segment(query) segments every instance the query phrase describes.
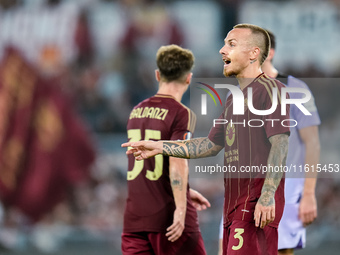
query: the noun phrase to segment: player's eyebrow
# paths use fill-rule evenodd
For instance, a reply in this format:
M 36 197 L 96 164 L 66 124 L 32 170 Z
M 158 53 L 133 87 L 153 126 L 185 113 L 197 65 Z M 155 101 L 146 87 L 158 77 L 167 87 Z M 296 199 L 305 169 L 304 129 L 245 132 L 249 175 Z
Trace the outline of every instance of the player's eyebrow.
M 226 38 L 224 41 L 226 45 L 229 41 L 229 43 L 233 41 L 237 42 L 237 40 L 232 38 L 232 39 L 227 40 Z

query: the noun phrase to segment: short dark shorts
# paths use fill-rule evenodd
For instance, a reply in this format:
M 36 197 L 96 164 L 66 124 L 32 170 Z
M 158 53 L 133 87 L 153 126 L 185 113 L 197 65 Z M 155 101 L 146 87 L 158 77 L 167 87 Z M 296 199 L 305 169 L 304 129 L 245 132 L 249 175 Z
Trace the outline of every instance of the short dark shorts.
M 250 222 L 238 220 L 234 220 L 228 227 L 224 228 L 223 239 L 223 255 L 277 255 L 278 251 L 278 233 L 276 228 L 269 226 L 267 226 L 263 229 L 256 227 L 254 222 Z
M 165 233 L 145 232 L 140 232 L 136 233 L 122 233 L 122 251 L 123 255 L 131 255 L 135 254 L 144 255 L 179 255 L 206 255 L 206 253 L 202 237 L 200 232 L 183 232 L 182 236 L 177 240 L 173 242 L 168 241 L 168 237 L 165 236 Z

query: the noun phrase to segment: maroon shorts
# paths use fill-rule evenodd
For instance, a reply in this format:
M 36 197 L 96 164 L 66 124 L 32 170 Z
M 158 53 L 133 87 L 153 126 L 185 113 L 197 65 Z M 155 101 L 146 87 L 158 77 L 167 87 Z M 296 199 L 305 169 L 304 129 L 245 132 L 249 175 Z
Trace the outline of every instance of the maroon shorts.
M 269 226 L 267 226 L 263 229 L 256 227 L 254 222 L 248 222 L 239 220 L 235 220 L 226 228 L 224 228 L 223 239 L 223 255 L 245 255 L 277 255 L 278 249 L 278 233 L 276 228 Z
M 122 233 L 122 251 L 123 255 L 131 255 L 135 254 L 146 255 L 179 255 L 206 255 L 206 253 L 202 237 L 200 232 L 183 232 L 182 236 L 177 240 L 173 242 L 168 241 L 168 237 L 165 236 L 165 233 L 145 232 L 140 232 L 136 233 Z

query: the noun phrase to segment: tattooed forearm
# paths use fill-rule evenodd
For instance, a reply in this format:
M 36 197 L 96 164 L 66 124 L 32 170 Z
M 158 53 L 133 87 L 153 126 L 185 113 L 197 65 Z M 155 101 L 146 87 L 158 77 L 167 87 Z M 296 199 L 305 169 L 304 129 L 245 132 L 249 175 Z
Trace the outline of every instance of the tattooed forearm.
M 174 142 L 164 142 L 163 145 L 163 155 L 170 156 L 172 156 L 182 158 L 189 158 L 189 156 L 186 149 L 186 145 L 179 144 Z
M 172 174 L 170 178 L 171 179 L 171 183 L 172 189 L 177 189 L 181 191 L 183 190 L 183 180 L 181 176 L 182 175 L 176 174 Z
M 269 171 L 267 172 L 263 187 L 262 186 L 261 196 L 259 200 L 259 203 L 265 206 L 275 205 L 275 198 L 274 200 L 276 190 L 281 180 L 283 175 L 283 171 L 270 171 L 270 169 L 275 169 L 273 168 L 277 167 L 286 166 L 286 160 L 288 149 L 288 136 L 285 134 L 279 134 L 281 135 L 276 135 L 270 138 L 270 141 L 272 145 L 269 155 L 268 160 Z
M 187 141 L 175 142 L 163 142 L 163 155 L 184 158 L 197 158 L 213 156 L 217 155 L 218 153 L 223 147 L 215 144 L 212 142 L 207 138 L 196 138 Z

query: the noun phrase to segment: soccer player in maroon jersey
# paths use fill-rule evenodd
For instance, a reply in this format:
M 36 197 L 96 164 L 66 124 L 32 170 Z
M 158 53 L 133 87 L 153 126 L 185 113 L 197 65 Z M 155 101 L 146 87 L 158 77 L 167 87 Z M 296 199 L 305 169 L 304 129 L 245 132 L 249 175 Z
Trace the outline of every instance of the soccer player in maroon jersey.
M 188 179 L 188 164 L 186 159 L 158 155 L 153 158 L 137 161 L 132 155 L 128 155 L 128 195 L 124 217 L 124 227 L 122 237 L 122 251 L 124 255 L 139 254 L 149 254 L 168 255 L 183 254 L 202 255 L 206 254 L 202 237 L 199 229 L 196 209 L 205 209 L 211 205 L 200 193 L 189 188 Z M 196 122 L 196 116 L 192 111 L 181 103 L 181 99 L 190 84 L 192 75 L 191 70 L 194 63 L 194 57 L 191 51 L 182 48 L 176 45 L 161 46 L 156 55 L 158 69 L 155 73 L 159 86 L 157 94 L 143 101 L 132 109 L 127 126 L 127 132 L 130 142 L 142 140 L 182 140 L 190 137 L 194 130 Z
M 284 182 L 282 171 L 254 172 L 240 172 L 246 167 L 252 167 L 272 169 L 279 169 L 285 166 L 285 160 L 287 155 L 289 127 L 282 125 L 282 121 L 289 118 L 289 107 L 286 107 L 286 115 L 281 116 L 280 91 L 284 85 L 278 81 L 269 77 L 262 72 L 261 66 L 268 54 L 270 46 L 270 40 L 266 31 L 258 26 L 247 24 L 238 24 L 230 31 L 224 41 L 224 45 L 220 50 L 224 64 L 223 72 L 225 76 L 235 76 L 245 97 L 248 92 L 248 88 L 252 88 L 253 94 L 252 99 L 254 108 L 260 110 L 269 110 L 277 96 L 278 106 L 270 115 L 256 115 L 246 107 L 243 115 L 232 115 L 234 97 L 228 97 L 224 110 L 219 118 L 229 120 L 228 125 L 215 125 L 211 130 L 208 137 L 175 142 L 165 141 L 154 142 L 150 141 L 131 142 L 123 144 L 122 147 L 133 146 L 126 154 L 133 154 L 137 160 L 148 158 L 158 154 L 187 158 L 196 158 L 216 155 L 219 151 L 225 148 L 224 165 L 235 167 L 238 171 L 235 175 L 228 174 L 224 180 L 225 188 L 223 250 L 223 254 L 250 254 L 254 255 L 261 254 L 277 255 L 278 240 L 277 227 L 283 211 L 284 201 Z M 265 124 L 259 127 L 249 126 L 249 120 L 259 119 Z M 277 88 L 278 93 L 275 95 L 272 88 Z M 231 121 L 236 124 L 231 125 Z

